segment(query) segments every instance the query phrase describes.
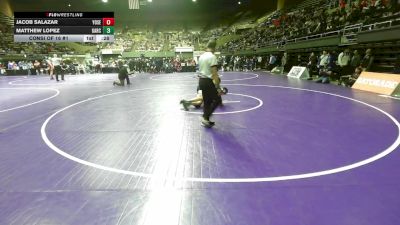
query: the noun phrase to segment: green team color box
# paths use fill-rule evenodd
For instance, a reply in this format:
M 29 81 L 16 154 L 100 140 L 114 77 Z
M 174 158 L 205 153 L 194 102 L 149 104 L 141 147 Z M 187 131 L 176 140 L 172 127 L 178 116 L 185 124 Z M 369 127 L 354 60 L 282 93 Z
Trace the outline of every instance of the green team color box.
M 114 34 L 114 27 L 112 26 L 103 26 L 103 34 L 107 34 L 111 35 Z

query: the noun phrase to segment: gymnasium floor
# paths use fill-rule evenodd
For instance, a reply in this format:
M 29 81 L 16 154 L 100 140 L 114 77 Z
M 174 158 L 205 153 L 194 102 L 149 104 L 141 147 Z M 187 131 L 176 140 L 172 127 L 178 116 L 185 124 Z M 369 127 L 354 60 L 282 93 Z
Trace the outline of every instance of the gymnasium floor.
M 57 83 L 44 76 L 16 77 L 0 77 L 0 224 L 9 225 L 39 224 L 74 225 L 93 224 L 192 225 L 400 225 L 400 168 L 399 137 L 400 101 L 335 85 L 326 85 L 259 72 L 253 73 L 222 72 L 222 86 L 229 88 L 229 94 L 224 97 L 224 108 L 218 108 L 213 118 L 216 124 L 211 130 L 200 126 L 201 110 L 192 108 L 187 112 L 182 110 L 179 101 L 183 98 L 194 98 L 197 84 L 194 73 L 152 75 L 142 73 L 131 78 L 132 86 L 112 87 L 116 74 L 67 76 L 66 81 Z

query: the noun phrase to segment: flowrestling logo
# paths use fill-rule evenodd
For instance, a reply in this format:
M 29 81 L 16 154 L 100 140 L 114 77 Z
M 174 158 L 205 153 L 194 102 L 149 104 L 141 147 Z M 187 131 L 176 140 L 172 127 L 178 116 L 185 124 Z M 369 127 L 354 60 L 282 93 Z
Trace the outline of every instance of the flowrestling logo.
M 393 74 L 378 73 L 368 72 L 362 72 L 361 74 L 355 83 L 352 87 L 352 88 L 381 94 L 387 95 L 391 95 L 396 93 L 394 92 L 397 92 L 397 88 L 400 83 L 400 76 Z
M 384 88 L 388 88 L 395 89 L 399 83 L 400 82 L 384 80 L 379 79 L 367 78 L 360 77 L 357 81 L 358 83 L 362 84 L 375 86 Z
M 50 13 L 51 12 L 47 13 L 46 12 L 46 17 L 65 18 L 71 17 L 76 18 L 78 18 L 83 17 L 83 13 L 64 12 Z

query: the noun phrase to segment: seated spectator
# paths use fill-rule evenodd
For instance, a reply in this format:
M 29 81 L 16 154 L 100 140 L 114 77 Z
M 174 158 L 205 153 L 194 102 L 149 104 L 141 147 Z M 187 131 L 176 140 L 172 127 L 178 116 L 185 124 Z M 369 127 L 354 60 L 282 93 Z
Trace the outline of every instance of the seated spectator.
M 316 83 L 322 83 L 327 84 L 325 83 L 330 83 L 330 78 L 333 77 L 333 78 L 337 76 L 337 75 L 336 56 L 334 51 L 328 54 L 328 57 L 327 57 L 323 55 L 324 57 L 323 59 L 327 58 L 327 62 L 325 66 L 321 67 L 320 68 L 319 74 L 320 76 L 316 81 Z
M 302 56 L 300 55 L 297 56 L 296 66 L 304 66 L 304 61 L 303 63 Z
M 333 72 L 327 67 L 329 66 L 325 66 L 321 68 L 320 68 L 319 72 L 319 76 L 317 80 L 314 82 L 319 83 L 321 83 L 325 84 L 330 83 L 330 81 L 329 77 L 331 76 Z
M 374 58 L 372 54 L 372 50 L 371 49 L 367 49 L 366 51 L 366 55 L 363 58 L 360 65 L 363 71 L 370 71 L 372 65 L 374 60 Z
M 350 87 L 355 83 L 362 71 L 362 69 L 361 67 L 357 67 L 352 75 L 349 75 L 341 76 L 339 80 L 338 85 L 342 85 L 343 83 L 346 87 Z
M 321 57 L 320 55 L 318 63 L 317 65 L 319 69 L 324 68 L 328 65 L 328 59 L 329 55 L 327 51 L 323 51 Z
M 350 66 L 351 66 L 353 72 L 357 67 L 359 67 L 361 63 L 361 58 L 358 52 L 358 50 L 354 50 L 353 55 L 350 62 Z

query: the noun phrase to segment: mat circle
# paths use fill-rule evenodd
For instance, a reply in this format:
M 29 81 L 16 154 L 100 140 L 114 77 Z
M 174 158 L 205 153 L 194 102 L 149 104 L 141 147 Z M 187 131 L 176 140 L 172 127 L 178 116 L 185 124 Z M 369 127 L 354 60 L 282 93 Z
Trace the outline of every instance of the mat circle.
M 398 133 L 395 141 L 388 147 L 378 154 L 366 159 L 347 165 L 331 169 L 301 174 L 268 177 L 248 178 L 217 178 L 181 177 L 173 177 L 157 176 L 153 174 L 137 172 L 113 168 L 86 161 L 71 155 L 54 145 L 49 139 L 46 132 L 46 128 L 49 122 L 57 115 L 62 112 L 80 104 L 109 96 L 122 94 L 130 92 L 151 90 L 151 88 L 140 89 L 125 91 L 102 95 L 97 97 L 91 98 L 77 102 L 61 109 L 49 116 L 42 125 L 41 130 L 41 134 L 42 138 L 49 148 L 64 157 L 81 164 L 103 170 L 120 174 L 154 179 L 169 180 L 185 182 L 221 183 L 245 183 L 268 182 L 303 179 L 328 175 L 342 172 L 357 168 L 366 165 L 382 158 L 394 151 L 400 144 L 400 124 L 393 116 L 379 108 L 359 100 L 336 94 L 321 91 L 283 86 L 261 85 L 235 84 L 231 84 L 239 86 L 260 87 L 277 88 L 290 89 L 300 91 L 307 91 L 337 97 L 367 106 L 383 114 L 391 120 L 397 128 Z

